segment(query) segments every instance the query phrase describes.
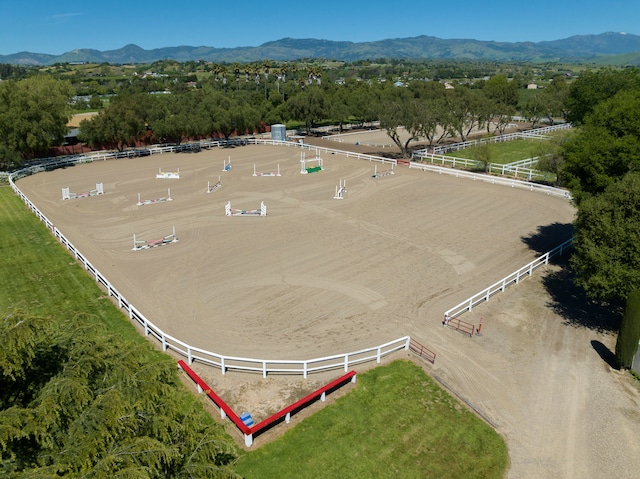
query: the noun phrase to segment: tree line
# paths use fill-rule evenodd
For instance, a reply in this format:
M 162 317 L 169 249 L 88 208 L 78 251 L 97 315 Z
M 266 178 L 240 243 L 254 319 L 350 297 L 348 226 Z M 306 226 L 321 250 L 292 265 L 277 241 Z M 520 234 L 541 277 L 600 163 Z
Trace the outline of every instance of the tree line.
M 567 186 L 572 192 L 578 210 L 575 222 L 575 251 L 570 263 L 576 275 L 576 283 L 585 290 L 590 299 L 607 304 L 616 314 L 619 310 L 622 319 L 615 352 L 619 367 L 630 368 L 640 339 L 640 76 L 637 70 L 631 69 L 622 72 L 604 71 L 584 74 L 573 88 L 567 102 L 570 120 L 579 127 L 563 146 L 564 162 L 561 170 Z
M 474 83 L 456 84 L 453 88 L 441 82 L 418 80 L 394 82 L 381 78 L 370 80 L 350 78 L 342 82 L 324 81 L 324 71 L 318 66 L 281 65 L 276 69 L 265 65 L 213 65 L 209 76 L 194 82 L 173 81 L 168 90 L 156 91 L 158 77 L 130 77 L 118 87 L 117 92 L 95 118 L 82 124 L 79 139 L 92 147 L 120 149 L 150 142 L 178 143 L 190 139 L 220 137 L 263 131 L 270 124 L 296 122 L 309 132 L 320 123 L 346 124 L 379 120 L 405 157 L 410 154 L 410 143 L 423 137 L 432 145 L 451 137 L 466 138 L 474 128 L 486 128 L 488 133 L 502 132 L 513 114 L 522 113 L 534 123 L 567 114 L 564 107 L 569 88 L 564 76 L 558 75 L 547 88 L 521 102 L 521 84 L 502 74 Z M 71 109 L 69 99 L 74 95 L 70 81 L 35 75 L 22 80 L 7 80 L 0 84 L 0 168 L 15 166 L 22 160 L 45 154 L 49 148 L 62 143 Z M 396 130 L 400 124 L 411 134 L 409 141 L 401 142 Z

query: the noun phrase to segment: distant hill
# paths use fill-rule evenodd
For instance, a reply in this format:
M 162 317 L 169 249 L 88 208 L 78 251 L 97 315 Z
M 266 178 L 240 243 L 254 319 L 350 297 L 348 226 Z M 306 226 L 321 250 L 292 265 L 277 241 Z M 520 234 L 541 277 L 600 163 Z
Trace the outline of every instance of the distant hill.
M 371 42 L 355 42 L 286 38 L 265 43 L 256 47 L 219 48 L 202 46 L 197 47 L 187 46 L 170 47 L 147 50 L 131 44 L 116 50 L 102 51 L 87 49 L 78 49 L 59 55 L 53 55 L 25 52 L 8 55 L 0 55 L 0 63 L 28 65 L 47 65 L 58 63 L 89 62 L 119 64 L 137 63 L 142 64 L 164 59 L 171 59 L 183 62 L 202 60 L 216 62 L 253 62 L 267 59 L 280 61 L 316 58 L 350 61 L 384 58 L 426 59 L 454 59 L 539 62 L 544 61 L 559 61 L 568 62 L 587 61 L 603 64 L 637 64 L 640 51 L 640 36 L 630 34 L 609 32 L 596 35 L 580 35 L 554 41 L 532 42 L 499 42 L 468 39 L 445 39 L 429 36 L 389 39 Z

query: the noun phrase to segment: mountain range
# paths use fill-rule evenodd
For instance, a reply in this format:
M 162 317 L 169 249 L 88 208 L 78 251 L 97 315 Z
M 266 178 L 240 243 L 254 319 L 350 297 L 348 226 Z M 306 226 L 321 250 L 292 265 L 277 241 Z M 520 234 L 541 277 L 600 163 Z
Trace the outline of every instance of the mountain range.
M 389 59 L 432 60 L 472 60 L 540 62 L 552 61 L 567 62 L 585 62 L 640 65 L 640 36 L 621 32 L 609 32 L 595 35 L 579 35 L 560 40 L 536 42 L 501 42 L 466 39 L 443 39 L 425 35 L 416 37 L 388 39 L 370 42 L 333 41 L 317 39 L 301 39 L 285 38 L 253 47 L 219 48 L 203 46 L 183 46 L 159 48 L 146 50 L 132 43 L 116 50 L 102 51 L 90 49 L 78 49 L 59 55 L 25 52 L 0 56 L 0 63 L 28 65 L 45 65 L 81 62 L 120 64 L 145 64 L 164 59 L 172 59 L 180 62 L 201 60 L 221 63 L 226 62 L 254 62 L 263 60 L 290 61 L 304 59 L 328 59 L 344 61 L 371 60 L 382 58 Z

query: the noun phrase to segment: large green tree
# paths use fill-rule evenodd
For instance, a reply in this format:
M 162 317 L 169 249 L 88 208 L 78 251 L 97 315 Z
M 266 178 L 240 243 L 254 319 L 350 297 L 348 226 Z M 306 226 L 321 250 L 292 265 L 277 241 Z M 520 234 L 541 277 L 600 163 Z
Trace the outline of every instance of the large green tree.
M 471 90 L 460 85 L 453 90 L 448 90 L 446 96 L 446 106 L 448 114 L 448 126 L 451 136 L 459 136 L 462 141 L 466 141 L 468 136 L 474 128 L 478 127 L 483 116 L 483 107 L 481 99 L 481 94 L 476 90 Z
M 596 106 L 584 125 L 565 145 L 565 164 L 563 170 L 564 183 L 572 190 L 578 204 L 585 195 L 596 195 L 603 192 L 607 187 L 632 171 L 640 171 L 640 89 L 631 91 L 623 91 Z
M 291 96 L 287 102 L 287 109 L 292 119 L 304 122 L 307 133 L 309 133 L 312 127 L 321 119 L 326 116 L 325 94 L 323 88 L 314 84 L 305 88 L 301 91 Z
M 403 158 L 409 157 L 409 144 L 418 138 L 417 130 L 419 121 L 416 114 L 418 110 L 418 100 L 414 99 L 408 91 L 401 87 L 396 87 L 396 89 L 388 93 L 380 106 L 379 116 L 381 128 L 385 130 L 387 134 L 400 150 Z M 406 134 L 402 133 L 401 128 L 405 128 Z
M 162 95 L 152 98 L 150 109 L 147 122 L 155 137 L 162 142 L 180 143 L 186 139 L 209 135 L 213 132 L 204 107 L 204 93 L 200 90 L 189 90 L 180 94 Z
M 620 91 L 640 89 L 640 71 L 636 67 L 623 70 L 606 69 L 594 72 L 590 71 L 583 71 L 571 86 L 567 97 L 568 121 L 578 125 L 585 123 L 587 117 L 598 104 L 614 96 Z
M 494 75 L 484 83 L 482 91 L 487 98 L 498 104 L 505 105 L 509 105 L 515 108 L 519 100 L 518 82 L 511 81 L 504 75 Z
M 23 159 L 30 158 L 39 153 L 46 153 L 50 147 L 61 145 L 67 132 L 67 125 L 71 112 L 69 102 L 74 90 L 69 83 L 44 76 L 37 76 L 23 80 L 0 81 L 0 156 L 0 170 L 17 166 L 18 158 Z
M 92 146 L 101 147 L 115 148 L 121 151 L 128 146 L 134 146 L 146 133 L 147 122 L 150 108 L 150 99 L 147 93 L 136 88 L 132 88 L 122 91 L 112 99 L 107 107 L 92 119 L 80 121 L 80 129 L 79 140 Z
M 566 143 L 564 173 L 573 192 L 578 209 L 575 225 L 575 253 L 570 261 L 576 273 L 576 281 L 592 298 L 607 301 L 627 301 L 624 323 L 625 327 L 619 331 L 618 343 L 625 346 L 616 347 L 620 367 L 629 367 L 629 343 L 635 341 L 637 346 L 636 331 L 640 330 L 640 311 L 630 303 L 640 289 L 640 90 L 624 90 L 594 107 L 592 112 L 586 116 L 584 126 Z
M 66 320 L 33 316 L 22 310 L 15 310 L 0 320 L 0 414 L 0 476 L 8 479 L 34 477 L 102 478 L 106 477 L 167 478 L 224 478 L 235 476 L 226 466 L 234 458 L 234 449 L 223 431 L 179 384 L 174 361 L 169 358 L 161 359 L 150 352 L 152 346 L 143 342 L 131 343 L 82 318 Z
M 640 172 L 632 172 L 607 187 L 601 194 L 585 196 L 580 204 L 575 222 L 576 231 L 575 242 L 575 253 L 572 263 L 577 275 L 577 281 L 591 297 L 607 300 L 625 299 L 630 292 L 640 288 Z
M 624 300 L 627 304 L 616 347 L 616 356 L 621 367 L 628 368 L 638 344 L 640 327 L 640 309 L 636 303 L 640 290 L 640 172 L 631 172 L 621 179 L 611 184 L 600 194 L 586 196 L 580 204 L 576 220 L 575 253 L 570 261 L 576 273 L 576 283 L 583 287 L 589 296 L 595 299 L 610 301 Z

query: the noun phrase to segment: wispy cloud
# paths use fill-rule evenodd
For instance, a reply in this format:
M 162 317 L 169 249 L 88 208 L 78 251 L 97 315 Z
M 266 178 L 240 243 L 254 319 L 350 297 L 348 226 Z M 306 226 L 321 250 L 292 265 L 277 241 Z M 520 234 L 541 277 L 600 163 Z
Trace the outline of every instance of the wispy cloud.
M 85 14 L 78 12 L 74 13 L 65 13 L 53 14 L 51 17 L 52 23 L 57 24 L 65 23 L 67 21 L 73 18 L 73 17 L 77 17 Z

